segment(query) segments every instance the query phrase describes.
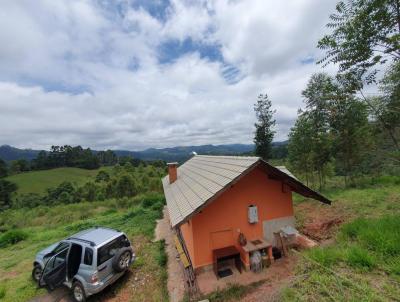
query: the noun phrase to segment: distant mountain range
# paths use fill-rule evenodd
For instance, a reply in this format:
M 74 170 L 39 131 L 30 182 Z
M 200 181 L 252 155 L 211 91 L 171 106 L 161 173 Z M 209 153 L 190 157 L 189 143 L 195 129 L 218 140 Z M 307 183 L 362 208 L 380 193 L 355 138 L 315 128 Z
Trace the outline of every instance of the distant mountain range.
M 191 157 L 193 151 L 200 155 L 236 155 L 251 154 L 254 149 L 254 144 L 227 144 L 225 145 L 211 145 L 189 146 L 181 146 L 161 149 L 151 148 L 141 151 L 113 150 L 117 156 L 132 156 L 132 157 L 144 160 L 155 160 L 176 161 L 181 162 Z M 41 150 L 24 149 L 20 149 L 7 145 L 2 145 L 0 148 L 0 158 L 6 161 L 21 159 L 31 160 L 35 158 L 40 151 Z M 282 142 L 274 142 L 273 146 L 287 145 L 287 140 Z

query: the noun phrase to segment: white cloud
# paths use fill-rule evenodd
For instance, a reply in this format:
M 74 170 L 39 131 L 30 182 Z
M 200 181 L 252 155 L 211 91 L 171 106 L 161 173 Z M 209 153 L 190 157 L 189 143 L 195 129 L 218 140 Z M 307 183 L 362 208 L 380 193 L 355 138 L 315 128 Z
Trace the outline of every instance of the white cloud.
M 275 1 L 213 1 L 199 2 L 174 0 L 166 15 L 166 20 L 158 20 L 143 8 L 123 5 L 120 13 L 113 13 L 95 1 L 4 1 L 0 2 L 0 126 L 0 142 L 22 147 L 46 148 L 54 144 L 79 144 L 96 148 L 116 148 L 137 149 L 196 144 L 248 143 L 252 141 L 254 120 L 253 105 L 259 93 L 268 93 L 277 112 L 277 140 L 284 140 L 296 117 L 297 110 L 302 104 L 300 93 L 312 72 L 320 70 L 318 66 L 300 63 L 302 59 L 319 55 L 315 47 L 334 4 L 329 1 L 287 1 L 281 4 Z M 158 48 L 161 43 L 174 39 L 182 41 L 188 38 L 201 43 L 220 45 L 224 61 L 240 69 L 241 76 L 238 82 L 229 85 L 222 72 L 225 63 L 200 57 L 198 52 L 185 54 L 166 64 L 158 64 Z M 111 3 L 123 4 L 125 0 Z

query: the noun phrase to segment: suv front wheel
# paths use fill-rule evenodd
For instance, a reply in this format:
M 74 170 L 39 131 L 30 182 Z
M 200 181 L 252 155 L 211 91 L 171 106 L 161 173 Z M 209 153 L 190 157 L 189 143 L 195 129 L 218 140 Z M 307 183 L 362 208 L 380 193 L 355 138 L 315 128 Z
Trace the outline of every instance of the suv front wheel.
M 37 264 L 36 264 L 33 269 L 32 272 L 32 278 L 35 280 L 33 281 L 39 282 L 41 276 L 42 270 L 41 266 Z
M 71 288 L 74 301 L 79 302 L 84 302 L 86 301 L 86 297 L 84 289 L 82 285 L 79 281 L 75 281 L 77 282 L 74 282 L 72 288 Z

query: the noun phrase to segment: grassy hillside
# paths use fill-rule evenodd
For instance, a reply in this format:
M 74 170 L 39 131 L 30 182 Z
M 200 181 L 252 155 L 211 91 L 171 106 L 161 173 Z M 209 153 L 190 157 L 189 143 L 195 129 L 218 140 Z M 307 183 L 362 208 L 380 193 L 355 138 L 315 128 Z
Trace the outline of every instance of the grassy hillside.
M 46 295 L 46 290 L 37 288 L 31 277 L 32 262 L 36 253 L 47 246 L 81 230 L 94 226 L 106 226 L 122 230 L 129 236 L 138 257 L 131 270 L 125 277 L 101 294 L 95 297 L 94 301 L 110 298 L 119 295 L 125 297 L 136 297 L 137 301 L 167 301 L 165 259 L 166 259 L 163 242 L 152 242 L 156 219 L 161 218 L 164 201 L 163 195 L 147 194 L 128 199 L 110 200 L 99 202 L 73 204 L 50 207 L 42 206 L 32 209 L 26 209 L 10 210 L 0 213 L 0 227 L 2 231 L 9 230 L 0 235 L 0 301 L 27 301 L 31 298 Z M 20 240 L 16 245 L 11 243 Z
M 111 167 L 103 167 L 99 169 L 93 170 L 79 169 L 81 168 L 64 167 L 66 168 L 59 168 L 48 170 L 27 172 L 14 175 L 7 177 L 8 180 L 15 182 L 18 186 L 18 194 L 31 193 L 37 193 L 39 194 L 44 193 L 47 188 L 53 187 L 57 186 L 64 181 L 68 181 L 74 183 L 72 184 L 81 185 L 85 183 L 89 180 L 94 178 L 97 174 L 99 170 L 104 169 L 111 169 Z
M 296 217 L 300 229 L 305 228 L 314 221 L 320 222 L 332 220 L 336 220 L 340 223 L 333 231 L 333 237 L 319 247 L 300 253 L 296 276 L 292 285 L 284 290 L 281 300 L 286 301 L 398 301 L 400 294 L 400 177 L 381 177 L 364 184 L 364 188 L 340 189 L 331 189 L 325 193 L 334 201 L 331 206 L 324 205 L 308 200 L 297 200 L 295 206 Z

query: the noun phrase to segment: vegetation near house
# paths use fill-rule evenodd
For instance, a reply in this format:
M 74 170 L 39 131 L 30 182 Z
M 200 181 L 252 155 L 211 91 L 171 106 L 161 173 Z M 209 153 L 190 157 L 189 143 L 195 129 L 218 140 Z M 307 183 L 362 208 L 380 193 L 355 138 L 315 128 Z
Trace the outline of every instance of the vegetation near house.
M 114 228 L 125 232 L 133 244 L 138 257 L 132 269 L 132 273 L 105 292 L 105 297 L 113 296 L 113 291 L 126 286 L 130 296 L 136 297 L 140 300 L 146 300 L 148 296 L 160 301 L 165 301 L 169 298 L 166 289 L 166 258 L 163 242 L 152 242 L 156 220 L 161 218 L 164 205 L 164 198 L 160 193 L 161 188 L 160 177 L 165 173 L 163 168 L 159 168 L 151 165 L 135 167 L 128 163 L 123 166 L 118 165 L 106 170 L 94 171 L 95 174 L 85 176 L 86 182 L 76 185 L 71 181 L 64 182 L 54 188 L 47 188 L 43 194 L 29 194 L 19 193 L 13 201 L 10 208 L 0 211 L 0 278 L 2 301 L 26 301 L 34 297 L 46 295 L 46 290 L 38 289 L 30 277 L 29 267 L 36 252 L 53 243 L 79 231 L 98 225 Z M 119 191 L 122 187 L 129 187 L 132 180 L 136 186 L 136 191 L 129 190 Z M 15 176 L 28 176 L 34 173 L 44 173 L 55 170 L 21 173 Z M 133 278 L 141 280 L 142 286 L 132 287 L 127 285 L 139 282 Z M 72 181 L 74 174 L 69 174 Z M 30 189 L 24 187 L 25 192 Z M 14 275 L 11 279 L 8 274 Z

